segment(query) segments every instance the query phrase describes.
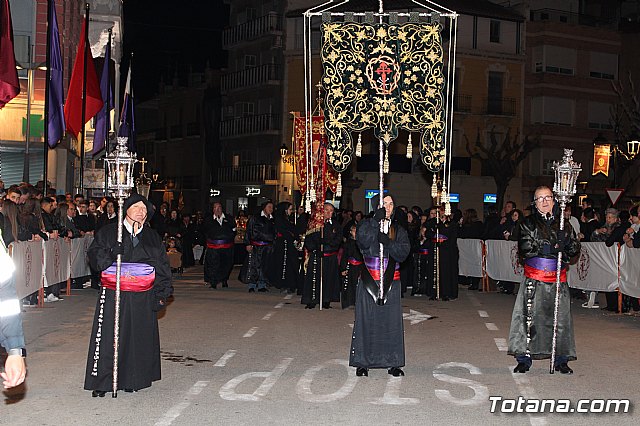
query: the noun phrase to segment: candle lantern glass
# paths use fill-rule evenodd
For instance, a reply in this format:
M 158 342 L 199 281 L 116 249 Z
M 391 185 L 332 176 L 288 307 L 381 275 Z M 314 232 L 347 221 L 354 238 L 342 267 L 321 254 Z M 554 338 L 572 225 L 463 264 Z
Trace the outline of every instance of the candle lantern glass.
M 578 176 L 581 170 L 581 164 L 574 162 L 572 156 L 574 150 L 568 149 L 564 149 L 564 155 L 561 163 L 553 161 L 553 168 L 555 171 L 555 180 L 553 190 L 554 193 L 558 202 L 565 204 L 570 202 L 572 197 L 576 192 L 576 184 Z
M 105 159 L 107 164 L 108 172 L 107 186 L 109 191 L 113 197 L 129 197 L 131 189 L 134 185 L 133 172 L 134 165 L 137 161 L 135 154 L 128 151 L 127 144 L 128 137 L 118 137 L 118 146 Z

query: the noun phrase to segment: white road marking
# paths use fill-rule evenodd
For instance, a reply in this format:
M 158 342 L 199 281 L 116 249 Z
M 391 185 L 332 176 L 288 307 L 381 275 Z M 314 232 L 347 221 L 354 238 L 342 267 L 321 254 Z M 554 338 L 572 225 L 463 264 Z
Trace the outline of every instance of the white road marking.
M 485 323 L 486 328 L 491 331 L 497 331 L 499 330 L 496 324 L 494 323 Z
M 494 338 L 494 341 L 499 351 L 504 351 L 505 353 L 508 349 L 508 346 L 505 338 Z
M 258 328 L 259 327 L 253 327 L 247 331 L 243 336 L 245 338 L 251 337 L 257 332 Z
M 274 306 L 275 309 L 279 309 L 283 307 L 281 306 L 284 306 L 284 302 L 280 302 Z
M 480 317 L 484 318 L 488 318 L 489 316 L 487 312 L 482 310 L 479 310 L 478 313 Z
M 296 387 L 296 391 L 300 399 L 307 402 L 318 403 L 324 403 L 333 402 L 348 396 L 353 390 L 358 380 L 352 368 L 348 366 L 348 361 L 339 359 L 333 359 L 309 369 L 305 372 L 298 382 Z M 328 394 L 314 394 L 311 389 L 311 385 L 317 373 L 331 365 L 340 365 L 345 367 L 347 372 L 347 379 L 343 385 L 335 392 Z
M 453 368 L 460 368 L 468 370 L 471 375 L 480 375 L 482 374 L 479 368 L 468 363 L 449 362 L 437 366 L 433 373 L 434 378 L 447 383 L 466 386 L 474 392 L 474 396 L 466 399 L 457 398 L 452 395 L 449 390 L 439 389 L 435 389 L 435 396 L 442 401 L 461 406 L 468 406 L 485 404 L 489 397 L 489 391 L 486 386 L 476 381 L 468 379 L 445 374 L 443 370 Z
M 223 385 L 219 390 L 219 394 L 222 399 L 233 401 L 260 401 L 270 390 L 285 371 L 294 358 L 284 358 L 272 371 L 262 372 L 251 372 L 240 375 L 232 379 Z M 263 383 L 252 393 L 237 393 L 235 389 L 239 385 L 244 381 L 253 378 L 264 378 Z
M 434 318 L 436 318 L 432 316 L 427 314 L 424 314 L 418 311 L 412 309 L 411 308 L 409 313 L 403 313 L 403 319 L 405 320 L 409 320 L 411 325 L 419 324 L 421 322 Z
M 400 397 L 400 388 L 402 380 L 401 376 L 398 377 L 390 376 L 383 397 L 370 402 L 371 404 L 378 405 L 410 405 L 417 404 L 421 401 L 416 398 L 412 398 Z
M 293 298 L 293 294 L 288 294 L 283 298 L 286 300 L 291 300 Z
M 265 321 L 270 319 L 275 313 L 274 311 L 271 311 L 267 313 L 262 319 L 262 320 L 266 320 Z
M 189 389 L 183 401 L 173 406 L 166 412 L 162 418 L 155 423 L 155 426 L 168 426 L 172 424 L 176 418 L 178 418 L 181 414 L 191 403 L 191 398 L 201 393 L 201 392 L 209 383 L 209 381 L 198 381 Z
M 519 390 L 522 397 L 526 399 L 538 399 L 538 396 L 525 374 L 512 372 L 512 367 L 509 367 L 509 370 L 512 374 L 512 376 L 517 385 Z M 529 419 L 532 426 L 542 426 L 548 424 L 546 417 L 539 415 L 534 415 L 534 413 L 528 413 Z
M 226 366 L 226 363 L 236 354 L 236 350 L 229 350 L 225 352 L 225 354 L 213 365 L 216 367 L 222 367 Z

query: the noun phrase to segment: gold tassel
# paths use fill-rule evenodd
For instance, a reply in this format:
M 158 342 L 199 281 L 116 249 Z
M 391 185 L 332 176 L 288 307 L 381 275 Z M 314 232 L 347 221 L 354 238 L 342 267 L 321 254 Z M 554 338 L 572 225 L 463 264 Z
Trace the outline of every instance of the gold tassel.
M 337 197 L 341 197 L 342 195 L 342 186 L 341 173 L 339 173 L 338 176 L 338 181 L 336 187 L 336 191 L 335 196 Z
M 356 157 L 361 157 L 362 153 L 362 147 L 361 138 L 361 134 L 359 134 L 358 137 L 357 145 L 356 146 L 355 153 Z
M 306 213 L 310 213 L 311 211 L 311 201 L 309 196 L 307 196 L 305 200 L 305 211 Z
M 389 174 L 389 164 L 388 153 L 388 149 L 385 149 L 385 155 L 383 165 L 383 173 L 387 174 L 388 172 Z
M 413 149 L 412 144 L 412 138 L 411 133 L 409 133 L 407 149 L 406 156 L 406 158 L 411 159 L 412 157 L 412 153 Z
M 431 185 L 431 196 L 432 198 L 436 198 L 438 194 L 437 181 L 437 176 L 434 172 L 432 187 Z
M 447 201 L 445 204 L 444 213 L 446 216 L 450 216 L 451 214 L 451 206 L 449 202 Z
M 309 195 L 309 201 L 311 202 L 315 202 L 316 200 L 316 192 L 315 188 L 311 187 Z

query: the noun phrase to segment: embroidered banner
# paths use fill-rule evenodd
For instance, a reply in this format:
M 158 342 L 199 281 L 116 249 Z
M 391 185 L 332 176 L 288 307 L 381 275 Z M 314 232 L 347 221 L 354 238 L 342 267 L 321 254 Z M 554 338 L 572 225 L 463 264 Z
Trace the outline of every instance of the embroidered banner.
M 634 297 L 640 298 L 640 250 L 635 248 L 630 248 L 625 245 L 621 247 L 620 262 L 620 286 L 622 293 Z
M 326 136 L 323 116 L 312 116 L 311 152 L 312 152 L 313 175 L 316 180 L 316 186 L 322 183 L 324 187 L 330 189 L 334 194 L 337 188 L 338 176 L 337 172 L 331 168 L 327 168 L 323 181 L 318 178 L 322 172 L 322 165 L 326 160 Z M 305 120 L 297 111 L 294 115 L 294 147 L 296 172 L 296 176 L 299 188 L 302 194 L 306 194 L 308 181 L 307 169 L 308 155 L 305 137 Z M 321 142 L 324 142 L 325 147 L 321 150 Z
M 86 235 L 81 238 L 76 238 L 71 240 L 70 255 L 70 277 L 73 278 L 84 277 L 91 274 L 87 255 L 87 251 L 94 239 L 92 235 Z
M 15 277 L 15 281 L 17 296 L 20 299 L 38 291 L 43 286 L 43 243 L 40 241 L 32 241 L 28 242 L 14 242 L 10 244 L 11 250 L 11 256 L 16 268 Z
M 583 242 L 581 245 L 581 251 L 576 263 L 569 266 L 568 281 L 570 287 L 590 291 L 615 291 L 618 287 L 617 271 L 618 259 L 618 249 L 616 245 L 608 247 L 603 242 Z
M 47 241 L 43 242 L 44 250 L 44 286 L 47 287 L 58 283 L 65 282 L 70 278 L 70 243 L 61 238 L 57 239 L 50 239 Z
M 514 241 L 488 240 L 485 242 L 487 249 L 487 275 L 494 280 L 516 282 L 521 282 L 525 271 L 519 261 L 517 245 L 518 244 Z

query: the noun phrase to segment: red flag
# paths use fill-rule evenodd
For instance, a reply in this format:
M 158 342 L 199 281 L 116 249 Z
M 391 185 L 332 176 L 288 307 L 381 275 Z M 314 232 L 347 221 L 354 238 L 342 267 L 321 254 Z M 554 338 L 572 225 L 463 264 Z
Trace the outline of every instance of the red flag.
M 85 123 L 82 123 L 82 98 L 83 84 L 84 64 L 83 57 L 85 50 L 86 34 L 85 36 L 86 21 L 82 28 L 81 36 L 69 86 L 67 98 L 64 108 L 64 112 L 66 124 L 66 128 L 76 139 L 83 125 L 96 115 L 102 109 L 103 103 L 99 82 L 90 48 L 86 50 L 87 57 L 86 58 L 87 67 L 86 78 L 86 92 Z
M 11 20 L 11 15 L 8 0 L 0 0 L 2 3 L 0 10 L 0 109 L 20 93 L 20 87 L 17 72 L 13 41 L 13 32 Z

